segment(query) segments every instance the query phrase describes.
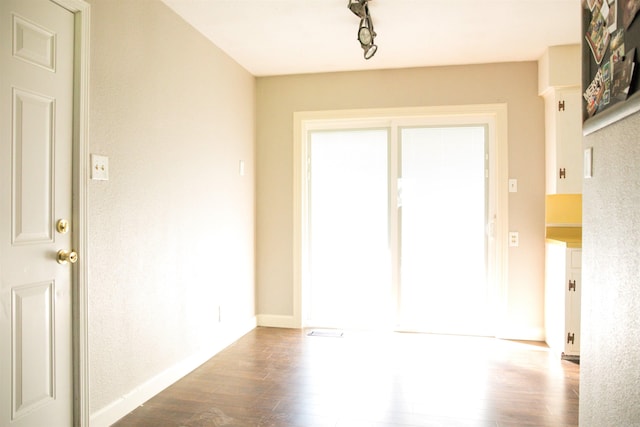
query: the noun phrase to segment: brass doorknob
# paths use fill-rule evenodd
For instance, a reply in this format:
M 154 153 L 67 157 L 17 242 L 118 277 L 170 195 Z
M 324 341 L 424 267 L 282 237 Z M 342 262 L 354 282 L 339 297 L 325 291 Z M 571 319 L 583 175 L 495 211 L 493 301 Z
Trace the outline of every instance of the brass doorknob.
M 72 264 L 77 262 L 78 258 L 78 254 L 74 251 L 72 250 L 68 251 L 64 250 L 59 250 L 57 254 L 57 261 L 59 264 L 63 264 L 70 263 Z

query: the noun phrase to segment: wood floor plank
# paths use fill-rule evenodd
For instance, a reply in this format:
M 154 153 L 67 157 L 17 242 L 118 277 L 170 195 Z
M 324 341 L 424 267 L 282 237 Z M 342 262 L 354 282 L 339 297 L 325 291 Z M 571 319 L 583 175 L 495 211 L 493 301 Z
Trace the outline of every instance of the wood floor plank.
M 579 364 L 561 360 L 542 344 L 486 338 L 419 334 L 346 332 L 342 337 L 308 336 L 304 330 L 257 328 L 197 369 L 116 423 L 117 427 L 173 426 L 178 427 L 218 426 L 265 427 L 432 427 L 578 426 Z

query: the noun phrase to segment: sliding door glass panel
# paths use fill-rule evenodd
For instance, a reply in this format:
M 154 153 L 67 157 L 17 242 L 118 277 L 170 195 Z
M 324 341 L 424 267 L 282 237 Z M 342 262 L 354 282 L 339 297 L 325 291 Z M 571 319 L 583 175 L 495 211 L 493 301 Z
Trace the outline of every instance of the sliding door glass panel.
M 348 130 L 311 132 L 310 139 L 309 262 L 311 275 L 309 323 L 314 326 L 333 327 L 377 327 L 389 321 L 391 303 L 388 197 L 388 130 Z
M 400 266 L 400 326 L 413 330 L 442 333 L 483 334 L 487 317 L 488 295 L 486 272 L 486 239 L 485 230 L 487 206 L 487 182 L 486 129 L 484 126 L 421 128 L 403 128 L 400 134 L 401 149 Z

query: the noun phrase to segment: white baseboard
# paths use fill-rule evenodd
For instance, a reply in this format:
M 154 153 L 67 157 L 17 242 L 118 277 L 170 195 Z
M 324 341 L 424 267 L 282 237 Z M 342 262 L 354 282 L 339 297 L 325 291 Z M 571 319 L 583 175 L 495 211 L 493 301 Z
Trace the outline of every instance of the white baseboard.
M 257 322 L 258 326 L 268 327 L 287 328 L 291 328 L 298 329 L 302 326 L 296 320 L 294 316 L 274 315 L 270 315 L 262 314 L 257 316 Z
M 175 382 L 182 378 L 257 326 L 257 317 L 253 317 L 239 324 L 227 325 L 222 324 L 217 335 L 216 340 L 211 346 L 170 367 L 154 377 L 136 387 L 128 393 L 101 409 L 90 415 L 90 427 L 108 427 Z
M 496 335 L 496 338 L 510 340 L 537 341 L 545 341 L 545 337 L 546 339 L 544 328 L 534 327 L 527 328 L 521 327 L 501 327 Z

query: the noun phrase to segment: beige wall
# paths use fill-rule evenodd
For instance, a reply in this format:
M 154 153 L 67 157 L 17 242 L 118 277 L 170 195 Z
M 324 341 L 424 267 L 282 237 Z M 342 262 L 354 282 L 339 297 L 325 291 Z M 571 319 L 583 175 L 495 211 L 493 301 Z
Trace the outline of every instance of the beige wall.
M 640 115 L 636 114 L 588 136 L 584 140 L 584 146 L 593 148 L 593 177 L 583 181 L 583 271 L 580 385 L 580 426 L 589 427 L 612 426 L 640 426 L 640 331 L 640 215 L 640 145 L 638 139 L 640 128 Z
M 519 192 L 509 198 L 510 229 L 520 231 L 521 246 L 509 251 L 509 328 L 523 339 L 542 333 L 544 226 L 544 129 L 542 100 L 537 96 L 537 64 L 523 63 L 260 78 L 255 79 L 158 1 L 92 0 L 90 119 L 90 152 L 110 157 L 110 181 L 89 183 L 89 282 L 90 408 L 97 426 L 125 407 L 161 382 L 199 358 L 205 358 L 255 322 L 255 282 L 257 286 L 259 314 L 290 317 L 293 310 L 292 255 L 292 118 L 295 111 L 500 103 L 508 103 L 510 176 L 519 179 Z M 238 161 L 246 161 L 246 176 L 238 175 Z M 254 196 L 257 200 L 257 217 L 254 213 Z
M 109 156 L 110 180 L 89 182 L 89 302 L 90 410 L 98 420 L 94 425 L 103 425 L 110 416 L 137 399 L 191 365 L 255 325 L 254 270 L 254 113 L 255 79 L 157 0 L 91 0 L 90 152 Z M 239 160 L 246 161 L 246 176 L 239 176 Z
M 537 62 L 515 63 L 323 74 L 257 78 L 257 271 L 258 313 L 266 318 L 293 316 L 292 216 L 293 112 L 303 111 L 503 103 L 508 103 L 509 176 L 518 179 L 518 192 L 509 196 L 509 229 L 520 233 L 520 247 L 509 249 L 509 266 L 507 319 L 499 332 L 505 336 L 530 339 L 543 339 L 544 217 L 544 102 L 537 94 Z

